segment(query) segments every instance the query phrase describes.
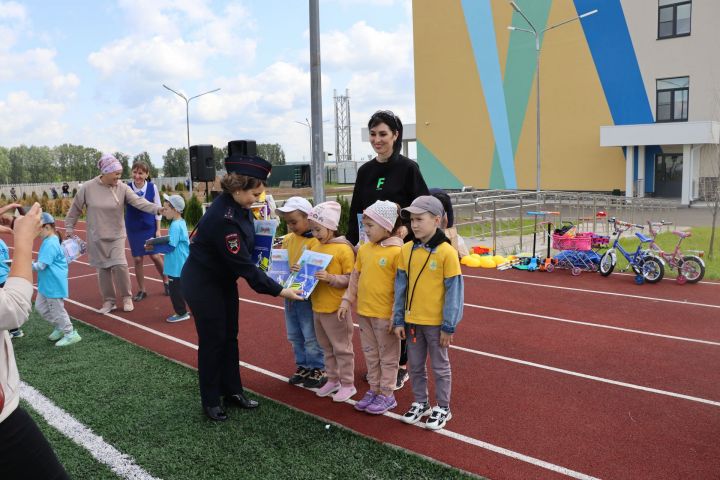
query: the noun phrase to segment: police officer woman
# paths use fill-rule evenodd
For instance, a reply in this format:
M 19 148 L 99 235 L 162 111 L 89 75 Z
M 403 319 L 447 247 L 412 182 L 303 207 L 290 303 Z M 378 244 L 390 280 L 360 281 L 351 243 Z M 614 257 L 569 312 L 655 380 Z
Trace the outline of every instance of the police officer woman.
M 198 366 L 201 400 L 205 414 L 212 420 L 223 421 L 228 418 L 221 402 L 222 396 L 227 404 L 249 409 L 256 408 L 259 403 L 244 396 L 239 370 L 238 333 L 238 300 L 237 279 L 242 276 L 256 292 L 296 300 L 303 300 L 292 290 L 286 289 L 270 278 L 253 263 L 251 257 L 254 246 L 254 232 L 253 217 L 250 208 L 264 190 L 271 167 L 270 163 L 248 151 L 246 141 L 233 141 L 228 144 L 228 156 L 225 160 L 226 174 L 221 181 L 222 194 L 213 201 L 200 221 L 191 242 L 190 254 L 181 274 L 183 293 L 194 317 L 199 340 Z

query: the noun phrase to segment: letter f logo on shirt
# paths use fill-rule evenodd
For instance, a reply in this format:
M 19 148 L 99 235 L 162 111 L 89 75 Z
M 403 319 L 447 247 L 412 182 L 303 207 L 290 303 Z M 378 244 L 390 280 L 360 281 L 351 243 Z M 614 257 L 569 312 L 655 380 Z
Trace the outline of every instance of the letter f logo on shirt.
M 376 190 L 381 190 L 384 184 L 386 178 L 382 177 L 378 179 L 376 187 Z

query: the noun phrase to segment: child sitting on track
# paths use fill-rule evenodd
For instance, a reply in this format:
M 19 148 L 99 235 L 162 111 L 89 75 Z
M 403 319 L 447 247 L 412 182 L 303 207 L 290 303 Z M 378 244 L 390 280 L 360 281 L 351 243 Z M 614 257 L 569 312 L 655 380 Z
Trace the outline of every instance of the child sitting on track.
M 60 237 L 55 227 L 55 219 L 48 213 L 44 211 L 41 215 L 42 228 L 39 235 L 43 240 L 39 250 L 37 261 L 32 264 L 32 269 L 38 272 L 38 293 L 36 298 L 35 307 L 40 316 L 55 327 L 48 340 L 55 342 L 55 346 L 60 347 L 71 345 L 80 341 L 81 337 L 73 327 L 69 316 L 64 307 L 64 298 L 68 298 L 68 265 L 66 257 L 60 244 Z
M 457 325 L 462 317 L 464 297 L 463 282 L 458 255 L 440 228 L 444 212 L 441 202 L 433 196 L 420 196 L 413 201 L 412 205 L 402 210 L 410 214 L 411 227 L 416 239 L 402 246 L 395 284 L 395 301 L 393 311 L 393 322 L 398 338 L 407 338 L 408 360 L 414 400 L 411 407 L 401 419 L 406 423 L 415 425 L 423 416 L 430 415 L 425 427 L 435 430 L 443 428 L 452 415 L 450 410 L 451 370 L 448 349 Z M 431 409 L 428 400 L 427 376 L 426 363 L 429 355 L 435 382 L 437 405 Z
M 393 202 L 378 200 L 363 211 L 362 223 L 369 241 L 360 246 L 348 289 L 343 297 L 337 317 L 343 321 L 350 310 L 351 303 L 357 303 L 358 322 L 360 329 L 361 342 L 368 370 L 367 378 L 371 389 L 355 405 L 355 409 L 378 415 L 397 407 L 397 402 L 394 396 L 400 353 L 400 342 L 394 334 L 391 319 L 394 297 L 394 282 L 401 249 L 403 242 L 399 237 L 393 235 L 402 224 L 399 215 L 399 206 Z

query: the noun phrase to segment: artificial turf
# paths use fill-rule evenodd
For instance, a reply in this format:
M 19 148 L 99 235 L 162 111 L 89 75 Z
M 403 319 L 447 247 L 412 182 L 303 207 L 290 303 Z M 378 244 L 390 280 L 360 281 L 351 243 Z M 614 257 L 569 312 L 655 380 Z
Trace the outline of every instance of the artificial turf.
M 34 387 L 120 451 L 132 457 L 137 464 L 156 477 L 167 479 L 234 479 L 241 478 L 344 479 L 364 478 L 381 479 L 437 479 L 472 478 L 467 474 L 333 426 L 326 430 L 324 422 L 262 397 L 262 408 L 252 412 L 233 409 L 229 421 L 219 424 L 208 421 L 199 409 L 196 372 L 190 369 L 77 321 L 73 321 L 83 340 L 77 344 L 59 349 L 46 339 L 53 328 L 33 313 L 29 322 L 23 328 L 26 336 L 13 340 L 22 380 Z M 109 468 L 96 461 L 81 447 L 71 442 L 41 420 L 40 424 L 72 478 L 83 479 L 115 478 Z

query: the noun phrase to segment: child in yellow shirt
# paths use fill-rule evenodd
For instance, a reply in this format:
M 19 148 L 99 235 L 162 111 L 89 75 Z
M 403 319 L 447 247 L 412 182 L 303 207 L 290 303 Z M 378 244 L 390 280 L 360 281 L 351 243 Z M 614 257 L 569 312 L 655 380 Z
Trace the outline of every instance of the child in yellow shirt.
M 354 269 L 351 275 L 349 285 L 338 311 L 338 318 L 343 321 L 350 310 L 350 305 L 357 302 L 358 323 L 360 327 L 360 336 L 368 371 L 367 378 L 371 389 L 355 405 L 356 410 L 378 415 L 382 414 L 396 407 L 397 402 L 394 396 L 400 356 L 400 340 L 394 335 L 391 319 L 394 297 L 394 284 L 397 267 L 403 242 L 399 237 L 394 235 L 401 224 L 399 216 L 399 206 L 393 202 L 378 200 L 363 211 L 362 224 L 369 240 L 359 248 Z
M 441 429 L 453 417 L 450 410 L 451 370 L 448 349 L 463 312 L 464 289 L 458 254 L 440 228 L 444 212 L 441 201 L 432 196 L 420 196 L 413 201 L 411 205 L 402 211 L 410 214 L 411 228 L 416 238 L 402 247 L 395 283 L 395 301 L 393 309 L 393 322 L 396 334 L 400 339 L 407 338 L 408 361 L 414 399 L 410 409 L 401 418 L 406 423 L 415 424 L 424 416 L 431 415 L 425 424 L 428 429 Z M 427 373 L 426 364 L 430 356 L 434 380 L 437 405 L 431 409 L 428 400 Z
M 346 315 L 345 320 L 339 320 L 337 314 L 344 293 L 348 285 L 355 258 L 352 246 L 344 237 L 336 235 L 342 207 L 336 202 L 331 201 L 318 204 L 313 208 L 309 216 L 311 230 L 313 235 L 320 243 L 311 250 L 333 256 L 326 270 L 319 271 L 315 275 L 320 281 L 311 294 L 315 330 L 318 340 L 324 351 L 327 383 L 316 392 L 318 396 L 324 397 L 333 394 L 334 402 L 344 402 L 357 393 L 354 383 L 354 355 L 352 342 L 353 326 L 351 315 Z
M 285 299 L 285 320 L 288 340 L 292 345 L 296 367 L 296 371 L 289 379 L 289 383 L 294 385 L 301 384 L 308 388 L 318 388 L 323 386 L 327 379 L 325 372 L 323 351 L 316 338 L 311 300 L 305 301 L 297 301 Z M 289 232 L 283 237 L 282 248 L 288 250 L 288 260 L 290 265 L 296 265 L 304 250 L 311 249 L 319 244 L 310 231 L 308 216 L 313 207 L 308 200 L 298 196 L 294 196 L 285 201 L 284 205 L 276 209 L 276 213 L 285 221 Z

